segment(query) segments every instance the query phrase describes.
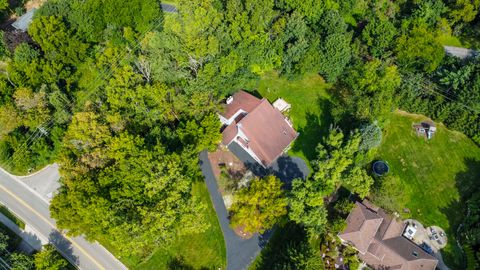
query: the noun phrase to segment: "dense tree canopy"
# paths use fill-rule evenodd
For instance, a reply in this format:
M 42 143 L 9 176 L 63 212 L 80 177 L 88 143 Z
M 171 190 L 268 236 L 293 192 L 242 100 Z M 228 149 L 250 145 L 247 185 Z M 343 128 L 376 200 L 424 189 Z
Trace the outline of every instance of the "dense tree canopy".
M 69 264 L 56 250 L 52 245 L 45 245 L 41 251 L 35 254 L 34 259 L 35 266 L 37 270 L 62 270 L 67 269 Z
M 10 235 L 11 236 L 17 236 L 13 232 L 4 230 L 6 229 L 0 227 L 0 257 L 3 261 L 2 268 L 6 263 L 8 267 L 9 265 L 9 269 L 22 270 L 35 270 L 34 262 L 32 257 L 24 253 L 18 252 L 16 245 L 20 242 L 15 239 L 11 239 Z
M 430 72 L 434 71 L 440 64 L 445 53 L 443 48 L 435 38 L 434 33 L 432 33 L 424 23 L 408 22 L 401 26 L 403 34 L 398 38 L 396 50 L 399 64 L 410 70 L 414 68 L 422 69 L 423 71 Z
M 397 66 L 385 63 L 375 58 L 374 60 L 354 66 L 343 80 L 346 86 L 345 91 L 348 93 L 341 98 L 348 109 L 344 111 L 350 111 L 352 115 L 361 120 L 375 121 L 385 116 L 395 108 L 395 91 L 402 81 L 398 72 Z
M 334 119 L 345 132 L 334 129 L 327 133 L 319 146 L 317 158 L 311 161 L 313 172 L 307 180 L 294 180 L 290 194 L 289 218 L 318 232 L 323 231 L 328 218 L 323 200 L 341 185 L 362 197 L 368 194 L 373 181 L 365 169 L 365 153 L 376 147 L 381 139 L 381 129 L 368 123 L 382 124 L 392 110 L 399 108 L 426 115 L 468 135 L 479 145 L 480 141 L 480 67 L 478 59 L 456 60 L 445 55 L 442 45 L 455 36 L 468 36 L 475 31 L 480 4 L 479 0 L 430 1 L 348 0 L 344 1 L 286 0 L 177 0 L 177 14 L 163 14 L 158 0 L 125 0 L 120 6 L 116 0 L 48 0 L 38 11 L 28 31 L 29 37 L 18 44 L 9 43 L 8 33 L 0 34 L 0 164 L 13 172 L 23 174 L 53 162 L 59 162 L 62 170 L 62 188 L 51 204 L 52 215 L 60 227 L 75 235 L 84 234 L 91 239 L 106 239 L 124 254 L 135 252 L 147 257 L 156 246 L 167 244 L 177 236 L 204 231 L 206 224 L 201 210 L 207 207 L 191 195 L 192 183 L 202 178 L 198 166 L 198 153 L 205 149 L 214 150 L 220 140 L 219 101 L 239 88 L 254 88 L 261 76 L 273 71 L 288 79 L 313 72 L 321 75 L 329 83 Z M 247 224 L 245 218 L 258 204 L 249 204 L 249 199 L 259 195 L 254 185 L 239 195 L 239 204 L 234 207 L 238 223 Z M 278 217 L 265 217 L 261 211 L 249 229 L 256 231 L 272 226 Z M 286 210 L 281 189 L 276 181 L 271 190 L 277 200 L 273 204 L 283 216 Z M 386 178 L 385 184 L 374 187 L 374 193 L 385 193 L 397 180 Z M 7 1 L 0 1 L 0 11 L 9 9 Z M 395 208 L 395 202 L 383 201 L 379 194 L 380 203 Z M 274 180 L 269 179 L 253 182 L 262 185 Z M 296 256 L 297 249 L 291 249 L 291 258 Z
M 332 128 L 327 138 L 317 146 L 317 159 L 314 164 L 314 172 L 312 176 L 306 180 L 298 179 L 294 180 L 290 200 L 290 218 L 298 223 L 302 224 L 317 232 L 321 232 L 325 229 L 325 225 L 327 221 L 327 212 L 324 205 L 324 197 L 329 195 L 341 185 L 343 185 L 351 190 L 351 192 L 356 193 L 363 197 L 369 194 L 370 188 L 374 181 L 361 166 L 361 164 L 355 164 L 365 152 L 359 151 L 359 146 L 362 140 L 360 134 L 356 131 L 347 137 L 338 128 Z
M 248 188 L 245 188 L 236 193 L 234 197 L 234 202 L 230 209 L 231 221 L 232 225 L 242 227 L 245 232 L 253 233 L 258 232 L 262 233 L 266 230 L 272 228 L 279 219 L 287 214 L 287 199 L 282 188 L 282 182 L 274 176 L 268 176 L 263 179 L 255 179 L 251 181 Z

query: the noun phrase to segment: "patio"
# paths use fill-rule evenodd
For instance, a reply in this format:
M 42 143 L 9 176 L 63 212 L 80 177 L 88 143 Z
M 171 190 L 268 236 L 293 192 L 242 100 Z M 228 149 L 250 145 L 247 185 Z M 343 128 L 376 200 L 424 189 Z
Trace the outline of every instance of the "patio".
M 441 249 L 445 247 L 447 243 L 447 237 L 443 229 L 437 226 L 433 226 L 425 228 L 419 221 L 412 219 L 408 219 L 404 221 L 407 226 L 405 231 L 404 236 L 408 238 L 416 244 L 420 246 L 426 245 L 431 248 L 432 252 L 437 253 Z

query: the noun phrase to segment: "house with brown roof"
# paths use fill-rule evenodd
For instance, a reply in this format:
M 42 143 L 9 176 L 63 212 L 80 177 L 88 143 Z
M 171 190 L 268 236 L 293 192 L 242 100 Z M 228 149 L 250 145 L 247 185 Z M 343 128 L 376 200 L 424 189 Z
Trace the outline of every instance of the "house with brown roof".
M 266 98 L 260 99 L 244 91 L 238 91 L 232 96 L 228 98 L 224 107 L 224 111 L 219 116 L 223 125 L 222 142 L 227 148 L 230 144 L 235 143 L 242 147 L 249 155 L 263 167 L 267 167 L 272 164 L 275 160 L 287 150 L 293 141 L 297 138 L 298 134 L 293 128 L 290 122 L 278 109 L 273 107 Z
M 359 257 L 367 264 L 375 269 L 427 270 L 432 270 L 436 268 L 438 260 L 403 235 L 406 225 L 402 222 L 388 215 L 383 209 L 379 208 L 364 200 L 361 204 L 359 201 L 347 218 L 347 228 L 337 236 L 345 243 L 351 245 L 357 249 L 359 253 Z

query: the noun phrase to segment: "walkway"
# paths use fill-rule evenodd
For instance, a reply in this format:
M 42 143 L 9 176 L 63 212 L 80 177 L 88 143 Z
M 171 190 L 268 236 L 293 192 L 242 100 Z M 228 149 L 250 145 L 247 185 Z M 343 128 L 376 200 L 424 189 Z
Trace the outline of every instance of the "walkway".
M 215 208 L 220 225 L 223 232 L 224 238 L 226 244 L 227 262 L 227 270 L 240 270 L 247 269 L 248 267 L 260 252 L 262 247 L 266 244 L 268 237 L 263 237 L 257 234 L 250 239 L 243 239 L 240 237 L 231 229 L 229 224 L 228 213 L 218 189 L 218 188 L 206 150 L 200 153 L 200 166 L 204 176 L 210 195 L 213 204 Z
M 25 225 L 25 230 L 22 229 L 16 224 L 7 217 L 0 212 L 0 222 L 4 225 L 11 231 L 20 237 L 22 241 L 19 246 L 19 249 L 26 253 L 30 254 L 37 250 L 37 251 L 42 249 L 42 246 L 48 244 L 48 240 L 43 239 L 39 239 L 36 232 L 31 228 L 27 225 Z

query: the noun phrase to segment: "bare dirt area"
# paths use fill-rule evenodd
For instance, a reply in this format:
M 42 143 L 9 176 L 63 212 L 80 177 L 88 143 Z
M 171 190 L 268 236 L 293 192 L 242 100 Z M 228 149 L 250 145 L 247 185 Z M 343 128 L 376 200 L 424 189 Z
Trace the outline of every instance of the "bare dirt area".
M 27 11 L 33 8 L 37 8 L 37 9 L 41 6 L 47 1 L 45 0 L 30 0 L 32 1 L 28 1 L 25 5 L 25 8 Z
M 247 170 L 242 161 L 241 161 L 232 153 L 225 148 L 221 146 L 219 146 L 216 151 L 208 154 L 209 159 L 212 165 L 212 169 L 217 180 L 221 173 L 221 168 L 224 167 L 228 168 L 229 172 L 234 174 L 239 173 L 243 175 Z
M 13 30 L 9 31 L 5 31 L 4 34 L 5 43 L 6 43 L 8 48 L 12 53 L 16 47 L 22 43 L 27 43 L 31 44 L 34 42 L 31 38 L 28 34 L 28 33 L 16 30 Z
M 245 226 L 243 225 L 244 226 L 239 226 L 235 228 L 234 227 L 234 232 L 239 236 L 244 239 L 249 239 L 253 237 L 253 234 L 248 232 L 245 232 L 244 230 Z

